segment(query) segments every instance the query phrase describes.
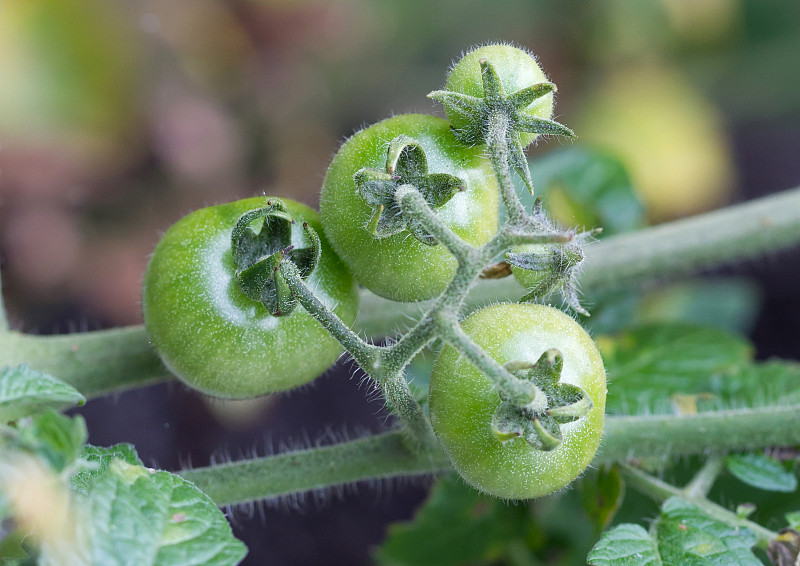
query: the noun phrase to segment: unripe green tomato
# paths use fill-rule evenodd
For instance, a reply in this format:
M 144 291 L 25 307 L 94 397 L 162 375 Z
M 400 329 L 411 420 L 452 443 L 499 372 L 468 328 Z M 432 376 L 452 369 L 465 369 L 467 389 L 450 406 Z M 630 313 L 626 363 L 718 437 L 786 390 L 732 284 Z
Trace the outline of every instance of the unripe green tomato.
M 323 183 L 320 210 L 325 233 L 334 249 L 350 269 L 357 280 L 369 290 L 383 297 L 398 301 L 419 301 L 438 296 L 451 280 L 457 267 L 457 260 L 443 245 L 427 246 L 405 231 L 385 238 L 377 238 L 366 229 L 374 211 L 356 190 L 354 174 L 362 168 L 385 169 L 388 145 L 396 136 L 405 135 L 419 142 L 425 152 L 430 173 L 446 173 L 460 178 L 464 183 L 465 190 L 456 194 L 436 212 L 441 220 L 464 240 L 476 246 L 485 244 L 497 232 L 498 189 L 495 177 L 483 148 L 467 147 L 456 140 L 447 121 L 430 115 L 411 114 L 394 116 L 358 132 L 345 142 L 332 161 Z
M 258 197 L 197 210 L 175 223 L 162 237 L 149 262 L 143 284 L 143 305 L 145 326 L 152 343 L 167 367 L 189 386 L 209 395 L 226 398 L 246 398 L 289 389 L 311 381 L 336 361 L 344 349 L 299 305 L 289 316 L 271 316 L 262 305 L 247 298 L 240 290 L 234 277 L 235 267 L 231 251 L 231 232 L 241 214 L 266 205 L 267 197 Z M 303 245 L 302 222 L 306 221 L 320 236 L 322 247 L 320 263 L 306 281 L 320 299 L 348 324 L 354 322 L 358 304 L 357 287 L 347 269 L 333 253 L 324 237 L 317 213 L 303 204 L 280 198 L 297 224 L 292 226 L 292 244 Z
M 506 44 L 495 44 L 478 47 L 470 51 L 454 64 L 446 80 L 445 89 L 451 91 L 480 98 L 485 97 L 481 71 L 480 60 L 487 59 L 495 68 L 505 92 L 509 94 L 538 83 L 550 82 L 532 54 L 522 49 Z M 545 119 L 552 119 L 554 100 L 552 92 L 533 101 L 525 110 L 528 114 Z M 467 127 L 466 117 L 454 109 L 448 109 L 447 116 L 455 129 L 461 129 Z M 520 137 L 523 147 L 532 144 L 538 134 L 521 133 Z
M 502 402 L 494 383 L 451 346 L 446 346 L 438 356 L 433 369 L 430 386 L 430 414 L 435 433 L 457 472 L 472 486 L 493 496 L 510 499 L 527 499 L 546 495 L 563 488 L 579 476 L 591 462 L 599 446 L 602 434 L 606 392 L 606 377 L 600 353 L 587 332 L 571 318 L 557 309 L 537 304 L 504 303 L 488 307 L 475 312 L 462 323 L 464 329 L 480 347 L 501 364 L 516 361 L 535 363 L 546 350 L 556 348 L 564 356 L 560 382 L 579 386 L 593 402 L 588 414 L 570 423 L 561 425 L 562 443 L 550 451 L 537 450 L 521 438 L 500 441 L 492 428 L 493 415 Z

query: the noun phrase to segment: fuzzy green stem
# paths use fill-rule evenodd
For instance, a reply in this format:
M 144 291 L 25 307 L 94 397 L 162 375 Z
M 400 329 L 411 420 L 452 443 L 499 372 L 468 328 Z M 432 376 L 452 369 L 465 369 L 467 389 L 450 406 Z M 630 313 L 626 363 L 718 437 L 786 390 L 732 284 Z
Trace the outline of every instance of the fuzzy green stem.
M 800 242 L 800 187 L 791 190 L 697 216 L 653 227 L 637 232 L 613 237 L 586 247 L 585 270 L 580 280 L 584 293 L 589 294 L 601 289 L 627 287 L 644 282 L 678 277 L 705 268 L 745 258 L 755 257 L 796 245 Z
M 280 269 L 289 287 L 305 310 L 319 322 L 330 334 L 336 338 L 361 367 L 366 369 L 371 367 L 377 358 L 380 348 L 365 342 L 352 330 L 330 309 L 325 306 L 303 280 L 297 267 L 289 261 L 283 261 L 280 265 Z
M 337 339 L 366 373 L 382 387 L 388 405 L 404 424 L 410 437 L 416 446 L 425 449 L 436 444 L 431 426 L 420 405 L 413 396 L 402 374 L 402 370 L 407 361 L 398 367 L 386 367 L 382 358 L 390 349 L 367 344 L 354 332 L 332 311 L 325 306 L 308 287 L 302 279 L 296 266 L 288 261 L 283 261 L 280 267 L 288 286 L 297 296 L 298 300 L 308 313 L 312 316 Z M 422 342 L 417 350 L 422 348 L 426 342 Z M 422 336 L 420 340 L 428 340 Z
M 698 413 L 690 415 L 671 415 L 616 417 L 607 417 L 604 431 L 605 437 L 594 463 L 618 462 L 629 459 L 706 453 L 711 447 L 721 453 L 738 450 L 757 449 L 772 446 L 786 446 L 800 443 L 800 405 L 794 404 Z
M 696 506 L 710 516 L 733 527 L 744 527 L 753 531 L 758 537 L 757 547 L 766 548 L 769 543 L 776 538 L 778 534 L 751 521 L 741 518 L 733 512 L 702 497 L 696 497 L 684 490 L 666 483 L 632 466 L 622 465 L 620 468 L 626 480 L 626 484 L 655 501 L 661 503 L 674 496 L 679 497 Z
M 206 493 L 219 505 L 227 505 L 296 493 L 359 481 L 431 473 L 449 469 L 449 464 L 442 453 L 428 453 L 421 455 L 407 448 L 403 433 L 392 432 L 328 446 L 203 468 L 181 471 L 181 475 Z
M 382 478 L 404 475 L 436 473 L 449 469 L 446 457 L 437 451 L 421 454 L 409 449 L 402 433 L 394 432 L 310 450 L 184 471 L 180 474 L 194 482 L 219 504 L 224 505 L 294 493 L 372 478 Z M 771 406 L 681 417 L 607 417 L 604 443 L 592 466 L 615 462 L 623 462 L 630 458 L 647 458 L 662 457 L 666 453 L 673 457 L 702 454 L 712 445 L 721 453 L 746 449 L 761 449 L 772 446 L 796 445 L 800 440 L 800 405 Z M 678 427 L 665 431 L 665 423 L 677 418 L 683 423 Z
M 12 366 L 26 363 L 34 369 L 50 374 L 71 384 L 88 398 L 96 397 L 116 390 L 142 386 L 172 377 L 170 373 L 164 366 L 150 344 L 142 326 L 133 326 L 124 328 L 62 335 L 40 336 L 11 332 L 0 332 L 0 365 Z
M 708 494 L 725 466 L 725 462 L 724 458 L 718 455 L 711 455 L 694 477 L 683 489 L 684 493 L 689 497 L 694 498 L 705 498 Z
M 486 140 L 491 163 L 497 179 L 501 195 L 510 223 L 517 225 L 523 223 L 526 216 L 525 210 L 516 193 L 511 175 L 510 160 L 510 152 L 507 140 L 510 126 L 508 117 L 503 111 L 492 111 L 489 116 Z
M 448 227 L 428 204 L 422 194 L 413 185 L 402 185 L 396 190 L 395 197 L 400 205 L 403 213 L 419 222 L 443 245 L 453 254 L 460 263 L 464 263 L 478 251 L 466 242 Z
M 528 406 L 534 409 L 547 407 L 547 396 L 531 382 L 519 379 L 513 375 L 483 350 L 467 335 L 454 317 L 443 314 L 439 320 L 438 328 L 440 337 L 459 351 L 477 368 L 493 381 L 501 393 L 502 397 L 521 407 Z

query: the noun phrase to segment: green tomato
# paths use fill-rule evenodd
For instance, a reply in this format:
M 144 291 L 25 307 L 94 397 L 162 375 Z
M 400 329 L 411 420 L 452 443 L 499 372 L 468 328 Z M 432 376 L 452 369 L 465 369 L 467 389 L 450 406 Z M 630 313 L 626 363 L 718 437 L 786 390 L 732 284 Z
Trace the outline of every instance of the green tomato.
M 289 389 L 311 381 L 336 361 L 344 349 L 300 306 L 287 316 L 274 317 L 260 304 L 245 297 L 234 278 L 235 267 L 231 251 L 231 231 L 242 213 L 264 206 L 268 198 L 258 197 L 201 209 L 181 219 L 166 232 L 158 244 L 148 265 L 143 284 L 143 305 L 145 325 L 151 341 L 167 367 L 189 386 L 210 395 L 227 398 L 245 398 Z M 291 239 L 294 245 L 303 245 L 302 221 L 307 222 L 320 235 L 322 248 L 320 263 L 306 281 L 320 299 L 347 323 L 352 323 L 357 313 L 358 297 L 357 287 L 347 269 L 333 253 L 323 235 L 317 213 L 304 205 L 281 198 L 293 220 Z
M 535 84 L 549 81 L 532 54 L 522 49 L 506 44 L 494 44 L 476 48 L 466 54 L 454 64 L 447 78 L 445 86 L 446 90 L 480 98 L 485 97 L 480 62 L 484 58 L 494 66 L 504 90 L 507 95 Z M 554 101 L 552 92 L 535 100 L 524 109 L 526 114 L 545 119 L 552 119 Z M 447 115 L 454 128 L 459 130 L 469 126 L 467 117 L 453 108 L 447 108 Z M 520 133 L 520 140 L 523 147 L 532 144 L 537 135 L 530 133 Z
M 412 114 L 392 117 L 356 133 L 340 149 L 330 165 L 323 184 L 320 208 L 324 230 L 334 249 L 350 268 L 357 280 L 369 290 L 383 297 L 399 301 L 416 301 L 428 299 L 439 295 L 451 280 L 457 267 L 457 261 L 443 245 L 427 245 L 416 238 L 407 230 L 389 235 L 376 235 L 370 225 L 376 211 L 359 192 L 354 175 L 365 169 L 379 172 L 386 169 L 387 153 L 391 142 L 401 136 L 407 136 L 417 142 L 424 152 L 429 173 L 459 177 L 464 190 L 456 193 L 443 205 L 435 209 L 442 221 L 467 242 L 480 247 L 497 232 L 498 202 L 498 189 L 495 177 L 483 149 L 466 147 L 455 139 L 446 120 L 427 115 Z
M 561 443 L 551 450 L 537 449 L 520 437 L 502 440 L 493 425 L 493 419 L 502 402 L 494 383 L 452 347 L 447 345 L 438 356 L 433 369 L 430 386 L 430 414 L 435 433 L 457 472 L 472 486 L 493 496 L 511 499 L 526 499 L 547 495 L 564 487 L 580 475 L 592 461 L 601 440 L 606 393 L 606 380 L 602 359 L 592 339 L 574 320 L 557 309 L 537 304 L 505 304 L 487 307 L 474 313 L 463 322 L 463 328 L 481 348 L 499 363 L 518 362 L 534 364 L 545 351 L 555 348 L 564 356 L 559 383 L 579 387 L 591 402 L 591 409 L 583 416 L 560 426 Z

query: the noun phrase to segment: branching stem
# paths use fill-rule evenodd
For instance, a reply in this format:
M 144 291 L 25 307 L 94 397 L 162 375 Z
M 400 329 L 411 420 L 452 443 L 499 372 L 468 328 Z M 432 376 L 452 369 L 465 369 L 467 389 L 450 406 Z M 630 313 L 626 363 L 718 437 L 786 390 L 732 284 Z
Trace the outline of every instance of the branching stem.
M 627 465 L 622 465 L 621 470 L 628 485 L 657 502 L 661 503 L 674 496 L 679 497 L 693 504 L 712 517 L 733 527 L 744 527 L 753 531 L 758 537 L 757 547 L 766 548 L 770 541 L 774 540 L 779 534 L 751 521 L 741 518 L 733 512 L 715 503 L 708 500 L 703 496 L 694 495 L 690 490 L 677 488 L 658 479 L 637 468 Z

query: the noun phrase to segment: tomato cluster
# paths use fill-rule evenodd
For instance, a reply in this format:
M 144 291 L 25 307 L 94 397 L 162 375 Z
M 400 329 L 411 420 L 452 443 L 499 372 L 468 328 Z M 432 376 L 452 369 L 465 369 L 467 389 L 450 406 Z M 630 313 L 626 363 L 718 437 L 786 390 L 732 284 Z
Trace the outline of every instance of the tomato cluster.
M 167 367 L 187 384 L 212 396 L 240 398 L 287 390 L 314 379 L 340 356 L 343 347 L 298 302 L 284 277 L 285 262 L 290 262 L 322 305 L 348 326 L 355 320 L 359 298 L 355 280 L 375 294 L 396 301 L 419 301 L 439 296 L 452 280 L 459 263 L 419 219 L 403 210 L 394 195 L 402 187 L 415 187 L 438 222 L 471 246 L 480 247 L 494 237 L 498 229 L 499 190 L 479 116 L 508 109 L 520 131 L 507 131 L 514 166 L 519 172 L 522 149 L 540 133 L 558 133 L 560 125 L 551 121 L 553 88 L 530 53 L 508 45 L 491 45 L 472 50 L 451 69 L 444 91 L 448 120 L 422 114 L 398 115 L 359 131 L 344 143 L 332 161 L 323 182 L 319 215 L 304 205 L 284 199 L 253 198 L 198 210 L 175 223 L 158 243 L 144 277 L 143 304 L 146 330 Z M 440 443 L 461 476 L 478 489 L 502 498 L 530 498 L 553 492 L 576 478 L 590 462 L 600 442 L 605 398 L 605 375 L 600 357 L 591 339 L 573 319 L 550 307 L 528 304 L 500 304 L 477 311 L 461 325 L 479 347 L 521 380 L 529 380 L 542 392 L 537 407 L 514 404 L 490 377 L 478 370 L 453 346 L 444 347 L 436 362 L 430 384 L 430 419 Z

